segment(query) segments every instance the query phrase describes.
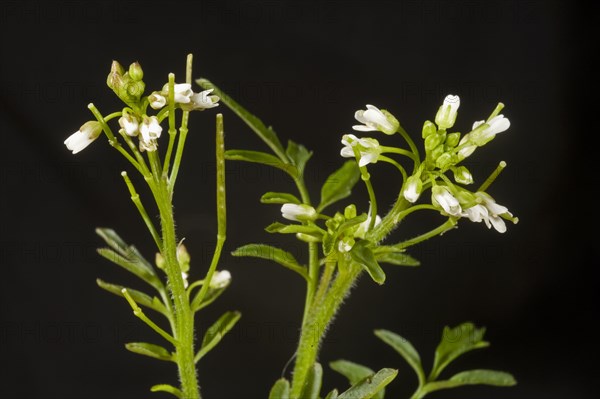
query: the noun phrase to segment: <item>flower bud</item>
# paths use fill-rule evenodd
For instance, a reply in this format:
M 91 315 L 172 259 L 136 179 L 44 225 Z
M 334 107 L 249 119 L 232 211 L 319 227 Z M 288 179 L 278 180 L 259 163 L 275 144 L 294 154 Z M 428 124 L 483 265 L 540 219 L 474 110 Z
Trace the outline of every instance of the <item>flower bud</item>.
M 133 62 L 129 67 L 129 76 L 135 81 L 141 81 L 143 78 L 143 71 L 141 65 L 137 62 Z
M 209 285 L 210 288 L 215 289 L 221 289 L 226 287 L 230 284 L 231 278 L 231 274 L 229 271 L 225 270 L 220 270 L 222 271 L 216 271 L 213 275 Z
M 445 138 L 445 134 L 434 134 L 427 136 L 425 139 L 425 148 L 427 152 L 430 152 L 444 142 Z
M 406 200 L 412 203 L 417 201 L 422 191 L 422 181 L 420 175 L 413 175 L 408 178 L 406 182 L 405 187 L 403 191 L 403 195 Z
M 157 252 L 155 258 L 155 263 L 158 268 L 162 270 L 165 270 L 166 266 L 166 262 L 164 258 L 160 252 Z
M 456 132 L 456 133 L 447 134 L 445 142 L 446 146 L 452 148 L 457 146 L 460 140 L 460 133 Z
M 443 104 L 439 109 L 434 120 L 440 129 L 447 129 L 451 128 L 454 124 L 456 120 L 457 115 L 457 111 L 460 105 L 460 100 L 459 96 L 449 95 L 445 97 Z
M 452 156 L 449 152 L 445 152 L 435 159 L 436 165 L 439 169 L 444 170 L 451 166 L 453 162 L 453 158 Z
M 180 265 L 182 272 L 188 272 L 191 259 L 191 258 L 184 244 L 180 243 L 177 248 L 176 253 L 177 259 Z
M 458 166 L 460 167 L 453 168 L 454 176 L 454 178 L 457 183 L 464 184 L 471 184 L 473 183 L 473 179 L 472 175 L 468 169 L 464 166 Z
M 287 203 L 282 206 L 281 211 L 283 217 L 289 220 L 298 221 L 310 221 L 314 220 L 318 217 L 316 210 L 312 207 L 308 205 L 302 204 L 297 204 Z
M 437 129 L 435 125 L 435 124 L 430 121 L 425 121 L 422 131 L 422 138 L 424 139 L 432 135 L 437 133 Z

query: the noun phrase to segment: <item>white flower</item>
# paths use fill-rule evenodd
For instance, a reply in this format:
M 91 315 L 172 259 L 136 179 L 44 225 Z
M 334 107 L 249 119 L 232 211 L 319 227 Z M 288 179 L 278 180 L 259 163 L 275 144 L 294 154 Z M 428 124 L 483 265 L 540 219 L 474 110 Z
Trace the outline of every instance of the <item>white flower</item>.
M 444 100 L 442 105 L 439 109 L 434 120 L 440 129 L 447 129 L 451 128 L 454 124 L 457 116 L 457 111 L 460 105 L 460 100 L 459 96 L 453 95 L 447 95 Z
M 353 247 L 354 242 L 353 241 L 345 240 L 341 240 L 339 241 L 338 242 L 338 248 L 337 248 L 340 253 L 346 253 L 350 251 Z
M 503 233 L 507 231 L 506 225 L 501 215 L 513 216 L 506 207 L 501 205 L 497 204 L 493 198 L 487 194 L 483 192 L 478 192 L 474 194 L 482 200 L 482 204 L 487 210 L 489 215 L 486 220 L 486 225 L 490 228 L 490 223 L 498 232 Z
M 358 146 L 360 157 L 359 162 L 359 166 L 362 167 L 370 163 L 376 163 L 381 152 L 381 149 L 377 140 L 372 138 L 358 138 L 351 134 L 343 136 L 341 141 L 344 145 L 340 153 L 342 157 L 350 158 L 354 158 L 355 154 L 353 148 L 354 146 Z
M 151 152 L 156 151 L 157 147 L 156 139 L 160 137 L 162 130 L 162 128 L 156 116 L 152 116 L 150 117 L 144 116 L 142 124 L 140 126 L 139 130 L 141 134 L 140 141 L 140 150 L 143 151 L 145 150 Z
M 394 116 L 385 110 L 381 110 L 374 106 L 369 104 L 366 104 L 367 110 L 359 110 L 355 112 L 355 119 L 365 125 L 354 125 L 352 129 L 359 131 L 380 131 L 389 135 L 393 134 L 399 129 L 399 123 Z
M 231 274 L 229 271 L 225 270 L 220 270 L 222 271 L 216 271 L 213 275 L 209 285 L 210 288 L 215 289 L 220 289 L 224 288 L 229 285 L 229 284 L 231 280 Z
M 150 117 L 144 116 L 143 122 L 140 127 L 140 132 L 144 141 L 148 141 L 159 138 L 162 132 L 162 128 L 156 116 L 152 116 Z
M 136 117 L 132 115 L 124 115 L 119 118 L 118 122 L 121 127 L 125 133 L 129 136 L 137 136 L 139 132 L 138 131 L 139 123 Z
M 175 103 L 185 104 L 190 103 L 191 97 L 194 93 L 191 89 L 191 84 L 185 83 L 180 84 L 174 84 L 174 99 Z M 161 94 L 167 98 L 169 94 L 169 85 L 167 82 L 163 87 Z
M 416 202 L 421 194 L 422 188 L 422 183 L 421 179 L 419 175 L 413 175 L 407 179 L 405 188 L 403 192 L 403 195 L 406 200 L 412 203 Z
M 220 99 L 218 96 L 209 94 L 215 89 L 210 89 L 194 94 L 190 97 L 191 101 L 187 106 L 182 106 L 182 109 L 187 110 L 202 110 L 216 107 L 219 105 L 218 102 Z
M 89 121 L 82 125 L 79 130 L 68 137 L 64 142 L 67 148 L 74 154 L 76 154 L 84 149 L 100 136 L 102 132 L 102 127 L 100 123 L 96 121 Z
M 501 114 L 494 117 L 489 121 L 487 123 L 483 120 L 474 122 L 470 139 L 475 145 L 481 146 L 492 140 L 496 135 L 507 130 L 510 126 L 510 121 Z M 477 130 L 479 127 L 483 127 L 481 129 Z
M 432 202 L 434 206 L 438 206 L 442 208 L 447 214 L 454 216 L 461 216 L 462 210 L 459 202 L 451 193 L 446 187 L 437 185 L 432 188 Z
M 487 208 L 480 204 L 478 204 L 466 209 L 465 209 L 461 216 L 468 217 L 471 221 L 476 222 L 480 222 L 484 219 L 489 229 L 489 220 L 488 222 L 489 214 Z
M 294 221 L 313 220 L 317 219 L 317 214 L 316 210 L 312 207 L 308 205 L 302 204 L 296 204 L 288 203 L 283 205 L 281 209 L 282 215 L 286 219 Z
M 189 284 L 187 278 L 188 280 L 188 273 L 184 272 L 181 272 L 182 277 L 184 286 L 184 288 L 187 288 Z
M 157 110 L 163 108 L 166 104 L 167 100 L 165 96 L 164 96 L 158 92 L 153 92 L 148 98 L 149 104 L 153 109 Z
M 354 234 L 354 237 L 357 237 L 363 239 L 365 238 L 367 231 L 368 233 L 369 228 L 372 218 L 371 212 L 371 208 L 369 208 L 369 210 L 367 218 L 364 222 L 360 223 L 357 229 Z M 374 226 L 376 226 L 380 224 L 382 220 L 380 216 L 376 215 L 375 219 Z M 342 252 L 344 251 L 339 251 Z

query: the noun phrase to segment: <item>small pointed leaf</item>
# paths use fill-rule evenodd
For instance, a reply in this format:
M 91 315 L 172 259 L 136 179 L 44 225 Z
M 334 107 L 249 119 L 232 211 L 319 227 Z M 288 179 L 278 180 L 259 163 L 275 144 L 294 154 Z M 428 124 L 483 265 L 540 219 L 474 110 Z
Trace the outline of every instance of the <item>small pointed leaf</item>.
M 449 389 L 459 387 L 466 385 L 487 385 L 503 387 L 507 387 L 516 385 L 516 381 L 512 375 L 508 373 L 500 371 L 479 369 L 461 372 L 455 375 L 448 380 L 430 382 L 425 385 L 422 391 L 425 394 L 444 389 Z
M 413 267 L 420 266 L 420 262 L 416 259 L 409 255 L 403 252 L 381 252 L 375 251 L 375 257 L 379 263 L 385 263 L 400 266 L 409 266 Z
M 376 373 L 373 370 L 365 366 L 352 362 L 345 360 L 339 360 L 330 363 L 330 367 L 335 371 L 341 374 L 347 378 L 351 386 L 359 383 L 359 382 L 367 377 L 372 376 Z M 373 397 L 375 399 L 384 399 L 385 389 L 381 389 L 380 391 L 376 393 Z
M 196 79 L 196 83 L 205 89 L 214 89 L 214 94 L 220 97 L 222 103 L 226 105 L 252 129 L 273 151 L 280 159 L 287 159 L 282 145 L 274 130 L 270 127 L 266 127 L 261 120 L 249 112 L 216 86 L 206 79 Z
M 293 165 L 284 163 L 278 158 L 265 152 L 246 150 L 227 150 L 224 157 L 228 160 L 239 161 L 243 161 L 262 164 L 278 168 L 284 171 L 294 178 L 298 176 L 296 168 Z
M 339 399 L 357 399 L 355 398 L 367 399 L 374 398 L 377 393 L 379 392 L 395 378 L 398 372 L 397 370 L 388 368 L 382 369 L 372 376 L 368 376 L 337 397 Z
M 297 204 L 301 204 L 301 201 L 297 197 L 293 195 L 288 193 L 272 192 L 267 192 L 260 199 L 261 203 L 270 204 L 284 204 L 288 203 Z
M 255 257 L 270 260 L 298 273 L 306 279 L 307 275 L 306 269 L 300 265 L 292 254 L 276 247 L 264 244 L 248 244 L 238 248 L 232 252 L 232 256 L 240 256 Z
M 324 398 L 327 399 L 337 399 L 339 394 L 337 389 L 333 389 L 332 391 L 328 393 L 328 395 Z
M 284 378 L 278 379 L 270 390 L 269 399 L 289 399 L 290 390 L 290 386 L 289 381 Z
M 323 185 L 321 191 L 321 201 L 316 212 L 320 212 L 328 206 L 349 196 L 354 185 L 358 182 L 360 174 L 359 168 L 354 160 L 343 163 L 342 167 L 329 176 Z
M 196 355 L 195 360 L 197 362 L 203 357 L 219 343 L 225 334 L 229 332 L 241 317 L 241 313 L 236 311 L 228 311 L 221 316 L 206 332 L 202 341 L 200 349 Z
M 375 335 L 398 352 L 407 362 L 413 369 L 417 375 L 421 384 L 424 384 L 425 380 L 425 374 L 423 370 L 421 360 L 419 354 L 410 342 L 396 333 L 386 330 L 375 330 Z
M 372 251 L 369 247 L 372 244 L 366 240 L 360 240 L 355 244 L 350 252 L 350 254 L 353 260 L 364 268 L 375 282 L 381 285 L 385 282 L 385 274 L 378 263 Z
M 300 233 L 312 235 L 317 237 L 321 237 L 325 231 L 316 226 L 311 226 L 296 224 L 288 225 L 276 222 L 264 228 L 266 231 L 270 233 L 293 234 Z
M 172 386 L 168 384 L 157 384 L 159 385 L 155 385 L 150 388 L 151 392 L 166 392 L 171 394 L 181 399 L 183 398 L 183 394 L 179 389 Z
M 430 376 L 429 380 L 435 380 L 440 374 L 445 367 L 458 357 L 474 349 L 484 348 L 489 346 L 489 342 L 483 341 L 483 337 L 485 333 L 485 328 L 476 328 L 474 324 L 467 322 L 453 328 L 446 326 L 443 331 L 441 341 L 436 349 L 433 367 Z
M 311 157 L 313 153 L 307 150 L 306 147 L 301 144 L 298 144 L 290 140 L 289 139 L 288 144 L 286 151 L 286 154 L 291 162 L 297 169 L 299 177 L 303 175 L 306 163 Z
M 125 344 L 126 349 L 134 353 L 142 355 L 147 356 L 161 360 L 170 361 L 174 361 L 173 357 L 170 352 L 166 349 L 158 345 L 148 343 L 140 342 L 134 342 Z
M 301 395 L 301 399 L 319 399 L 320 392 L 322 383 L 322 378 L 323 372 L 322 367 L 320 363 L 316 362 L 311 369 Z
M 108 283 L 100 279 L 96 280 L 98 286 L 103 289 L 111 293 L 124 298 L 124 296 L 122 292 L 123 288 L 126 288 L 128 292 L 138 305 L 143 306 L 156 311 L 168 317 L 168 312 L 166 308 L 162 302 L 156 297 L 152 298 L 148 295 L 140 291 L 115 284 Z
M 227 289 L 228 285 L 227 286 L 216 288 L 209 287 L 201 303 L 198 301 L 200 292 L 200 290 L 198 290 L 191 303 L 192 311 L 196 312 L 204 308 L 209 305 L 213 302 Z

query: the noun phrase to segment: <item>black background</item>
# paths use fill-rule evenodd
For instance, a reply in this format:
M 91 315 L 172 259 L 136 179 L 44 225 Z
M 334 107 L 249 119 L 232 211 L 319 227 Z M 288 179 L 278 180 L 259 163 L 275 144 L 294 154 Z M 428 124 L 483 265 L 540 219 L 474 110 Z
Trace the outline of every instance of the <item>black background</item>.
M 586 128 L 597 124 L 583 112 L 585 87 L 592 84 L 591 66 L 585 59 L 587 17 L 592 14 L 576 2 L 440 0 L 369 3 L 354 1 L 289 2 L 281 1 L 142 2 L 125 0 L 96 2 L 4 1 L 0 3 L 1 81 L 1 224 L 0 357 L 2 361 L 0 398 L 103 398 L 166 397 L 146 391 L 154 383 L 176 383 L 174 367 L 126 352 L 123 342 L 158 341 L 131 313 L 125 302 L 98 289 L 94 278 L 138 286 L 136 281 L 96 255 L 95 226 L 110 226 L 152 258 L 153 246 L 129 199 L 119 172 L 130 167 L 101 139 L 74 157 L 61 142 L 91 116 L 86 106 L 92 100 L 105 115 L 121 107 L 104 82 L 112 60 L 142 63 L 148 90 L 162 86 L 171 70 L 182 80 L 186 53 L 194 53 L 194 77 L 208 77 L 276 130 L 283 140 L 292 139 L 315 151 L 307 173 L 312 196 L 317 199 L 321 182 L 339 165 L 340 134 L 351 132 L 354 111 L 369 103 L 391 110 L 415 139 L 424 120 L 432 118 L 446 93 L 459 94 L 462 102 L 457 127 L 466 131 L 474 120 L 484 119 L 500 100 L 513 126 L 472 157 L 470 164 L 479 182 L 503 159 L 509 166 L 489 192 L 522 220 L 502 235 L 479 224 L 460 222 L 460 228 L 413 249 L 412 254 L 422 261 L 421 269 L 387 268 L 388 282 L 380 288 L 363 276 L 330 329 L 321 357 L 322 364 L 343 357 L 375 368 L 394 367 L 401 371 L 389 390 L 389 397 L 407 397 L 417 383 L 403 360 L 371 334 L 374 328 L 389 328 L 412 340 L 429 368 L 442 327 L 469 320 L 487 327 L 491 348 L 464 357 L 449 373 L 470 367 L 503 369 L 514 373 L 520 384 L 510 389 L 472 387 L 436 394 L 440 398 L 589 398 L 598 368 L 594 361 L 598 297 L 591 267 L 599 252 L 592 244 L 596 218 L 590 179 L 583 175 L 597 151 Z M 234 281 L 225 295 L 197 319 L 204 329 L 225 310 L 240 309 L 244 316 L 231 335 L 200 364 L 199 374 L 205 398 L 264 398 L 294 351 L 304 296 L 302 281 L 290 272 L 264 262 L 230 257 L 229 251 L 249 241 L 276 242 L 302 257 L 300 244 L 264 233 L 263 226 L 280 219 L 278 207 L 259 204 L 262 192 L 293 190 L 289 181 L 276 170 L 230 162 L 227 173 L 229 216 L 228 240 L 221 267 L 231 270 Z M 192 277 L 200 278 L 210 258 L 215 238 L 213 158 L 214 110 L 194 114 L 175 202 L 179 231 L 192 255 Z M 228 148 L 264 149 L 263 144 L 223 105 Z M 372 169 L 381 204 L 390 203 L 397 191 L 396 174 L 385 164 Z M 436 216 L 412 219 L 394 234 L 396 239 L 416 234 L 442 220 Z M 344 380 L 325 367 L 325 388 L 345 388 Z M 363 210 L 368 205 L 363 187 L 357 186 L 356 201 Z M 576 219 L 591 227 L 591 231 L 573 226 Z M 387 145 L 391 139 L 373 134 Z

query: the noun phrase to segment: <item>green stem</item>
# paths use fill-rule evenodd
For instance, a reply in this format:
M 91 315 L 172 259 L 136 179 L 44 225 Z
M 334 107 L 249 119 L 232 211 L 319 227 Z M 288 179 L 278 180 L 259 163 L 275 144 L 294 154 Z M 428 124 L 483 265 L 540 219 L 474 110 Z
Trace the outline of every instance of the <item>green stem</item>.
M 308 243 L 309 256 L 307 286 L 305 300 L 302 325 L 306 322 L 311 304 L 312 304 L 314 295 L 317 288 L 319 276 L 319 248 L 318 243 Z M 294 179 L 294 181 L 301 196 L 302 202 L 307 205 L 311 205 L 311 200 L 303 177 L 301 176 Z
M 408 157 L 415 162 L 419 161 L 418 160 L 417 155 L 412 151 L 410 151 L 402 149 L 396 147 L 380 146 L 380 150 L 381 149 L 383 153 L 393 153 L 403 155 Z
M 328 292 L 319 301 L 315 301 L 311 307 L 307 320 L 303 325 L 297 351 L 297 354 L 292 383 L 290 398 L 294 399 L 298 399 L 302 393 L 305 383 L 313 364 L 315 363 L 321 342 L 328 326 L 331 320 L 339 308 L 355 280 L 362 270 L 360 266 L 351 263 L 346 270 L 339 271 Z
M 434 229 L 428 232 L 413 238 L 392 246 L 395 250 L 401 250 L 419 243 L 435 236 L 440 235 L 453 228 L 457 224 L 457 220 L 454 218 L 449 218 L 446 222 Z
M 415 156 L 416 157 L 412 159 L 415 163 L 414 167 L 415 171 L 420 165 L 419 161 L 421 158 L 418 149 L 413 141 L 405 130 L 402 126 L 399 126 L 398 131 L 408 144 L 412 152 Z
M 128 188 L 131 195 L 131 200 L 135 205 L 139 212 L 146 225 L 154 240 L 159 250 L 162 248 L 162 243 L 159 235 L 153 223 L 150 219 L 140 199 L 139 195 L 136 191 L 134 186 L 127 174 L 124 170 L 121 174 Z
M 158 188 L 156 201 L 159 206 L 162 225 L 163 241 L 163 255 L 166 261 L 166 271 L 174 306 L 175 320 L 174 337 L 177 341 L 175 358 L 178 366 L 179 376 L 183 397 L 187 399 L 199 399 L 200 397 L 194 359 L 194 316 L 186 292 L 180 266 L 177 259 L 177 242 L 170 194 L 165 180 L 160 179 Z

